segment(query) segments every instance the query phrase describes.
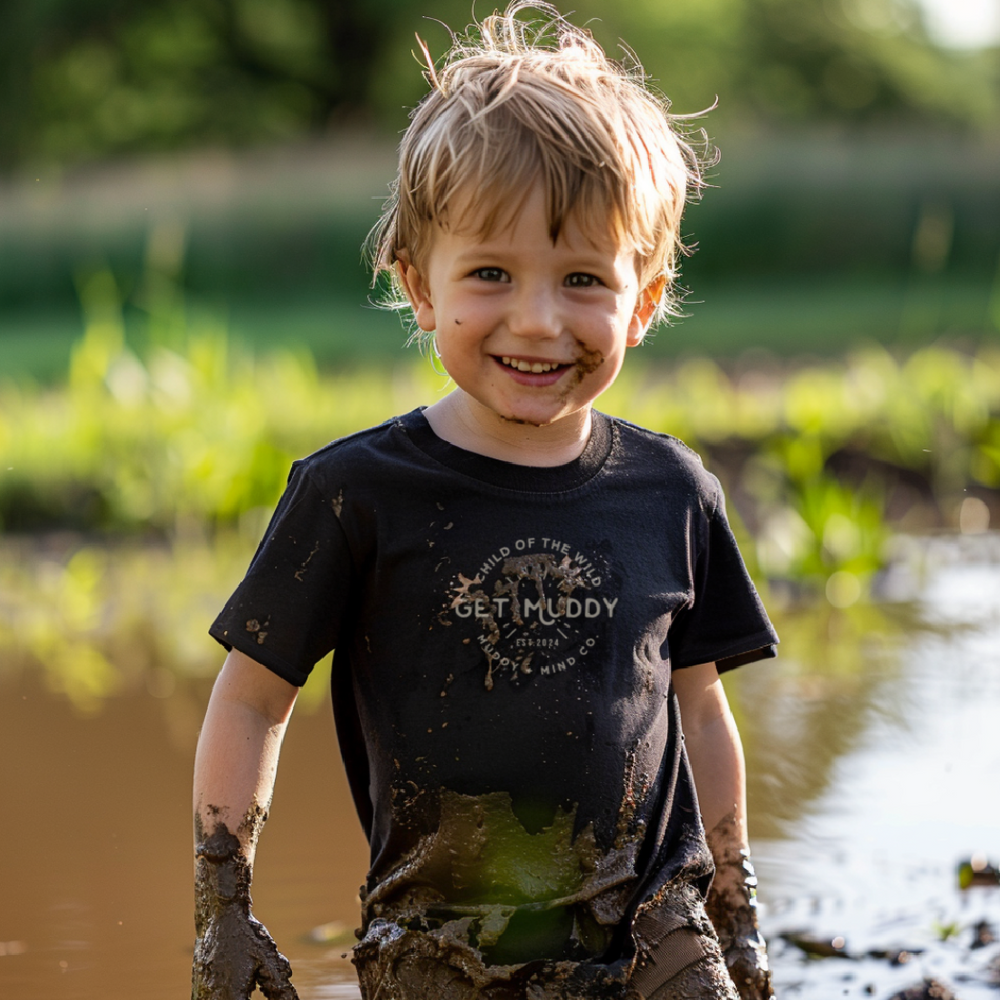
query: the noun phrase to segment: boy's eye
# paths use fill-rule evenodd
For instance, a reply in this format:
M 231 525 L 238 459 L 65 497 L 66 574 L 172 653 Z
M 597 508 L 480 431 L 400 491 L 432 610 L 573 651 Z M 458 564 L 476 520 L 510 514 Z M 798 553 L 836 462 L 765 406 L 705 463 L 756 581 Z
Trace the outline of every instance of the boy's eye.
M 509 282 L 509 277 L 503 269 L 494 267 L 486 267 L 477 269 L 472 273 L 481 280 L 491 282 Z
M 568 275 L 565 279 L 564 283 L 567 287 L 576 288 L 582 288 L 593 287 L 601 284 L 600 280 L 594 275 L 580 272 L 576 272 Z

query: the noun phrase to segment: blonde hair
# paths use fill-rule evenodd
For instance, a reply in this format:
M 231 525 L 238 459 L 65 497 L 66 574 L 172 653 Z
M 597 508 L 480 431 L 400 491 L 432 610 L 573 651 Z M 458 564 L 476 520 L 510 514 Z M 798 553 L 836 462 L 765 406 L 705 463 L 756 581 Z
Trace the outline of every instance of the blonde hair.
M 685 202 L 699 196 L 705 184 L 703 172 L 711 151 L 704 131 L 693 137 L 683 127 L 692 116 L 670 115 L 668 99 L 651 89 L 641 66 L 629 50 L 623 63 L 611 61 L 589 32 L 569 23 L 550 4 L 516 1 L 459 35 L 452 33 L 452 46 L 436 68 L 419 36 L 431 91 L 414 110 L 400 146 L 399 171 L 381 217 L 368 239 L 375 278 L 387 271 L 392 285 L 390 306 L 406 307 L 394 265 L 402 256 L 420 268 L 436 227 L 462 223 L 448 216 L 465 202 L 483 210 L 479 227 L 484 238 L 511 216 L 537 181 L 544 185 L 550 233 L 554 243 L 571 213 L 584 228 L 612 226 L 618 238 L 634 244 L 641 288 L 662 282 L 665 289 L 653 320 L 680 314 L 676 281 L 680 254 L 690 252 L 681 239 L 680 224 Z M 545 18 L 532 21 L 518 17 L 524 10 L 539 10 Z

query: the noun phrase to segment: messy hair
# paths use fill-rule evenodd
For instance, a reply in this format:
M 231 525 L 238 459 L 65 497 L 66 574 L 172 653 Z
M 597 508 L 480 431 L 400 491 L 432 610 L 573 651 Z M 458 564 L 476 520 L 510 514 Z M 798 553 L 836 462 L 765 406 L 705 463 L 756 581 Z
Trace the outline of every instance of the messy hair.
M 637 59 L 627 50 L 623 61 L 611 61 L 589 31 L 570 24 L 550 4 L 514 0 L 502 14 L 495 13 L 461 34 L 452 33 L 452 46 L 436 66 L 419 36 L 430 92 L 414 110 L 400 146 L 399 171 L 381 217 L 368 239 L 375 278 L 387 271 L 392 287 L 390 305 L 406 307 L 394 265 L 402 258 L 421 269 L 436 226 L 451 228 L 467 221 L 453 216 L 464 206 L 474 206 L 483 238 L 511 219 L 535 183 L 543 184 L 549 230 L 554 243 L 571 215 L 585 228 L 611 227 L 616 237 L 635 247 L 640 287 L 663 283 L 664 289 L 654 320 L 679 315 L 678 256 L 690 251 L 681 240 L 680 223 L 686 201 L 700 196 L 711 149 L 703 130 L 694 135 L 686 126 L 692 116 L 670 115 L 668 99 L 651 88 Z M 518 16 L 529 9 L 543 16 L 531 21 Z

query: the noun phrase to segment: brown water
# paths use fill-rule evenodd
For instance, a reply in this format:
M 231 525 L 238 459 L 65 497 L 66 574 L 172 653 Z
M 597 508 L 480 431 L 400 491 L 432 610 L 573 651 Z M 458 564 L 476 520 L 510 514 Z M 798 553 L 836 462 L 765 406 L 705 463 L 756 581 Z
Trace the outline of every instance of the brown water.
M 982 916 L 1000 925 L 1000 890 L 956 888 L 955 864 L 978 851 L 1000 857 L 1000 540 L 986 535 L 974 545 L 921 543 L 889 584 L 895 602 L 880 609 L 776 616 L 786 642 L 781 659 L 736 671 L 729 688 L 745 739 L 751 770 L 752 835 L 779 996 L 824 1000 L 847 995 L 880 997 L 929 973 L 948 980 L 962 1000 L 998 996 L 984 981 L 997 947 L 969 951 L 970 926 Z M 0 825 L 0 997 L 4 1000 L 155 1000 L 187 996 L 192 942 L 190 783 L 194 746 L 211 680 L 186 677 L 162 684 L 162 667 L 81 712 L 64 694 L 49 692 L 39 671 L 0 650 L 0 760 L 4 761 L 3 821 Z M 351 966 L 341 956 L 351 943 L 367 852 L 341 769 L 328 705 L 311 712 L 297 709 L 286 739 L 273 807 L 258 850 L 254 908 L 291 960 L 302 1000 L 358 996 Z M 808 962 L 779 933 L 798 929 L 845 940 L 845 951 L 857 955 L 879 947 L 926 948 L 924 954 L 897 968 L 882 960 Z M 942 944 L 940 929 L 952 924 L 956 933 Z
M 182 683 L 167 700 L 143 692 L 112 699 L 93 717 L 80 717 L 63 698 L 51 696 L 28 674 L 0 687 L 0 744 L 4 770 L 4 820 L 0 829 L 0 940 L 9 954 L 0 957 L 0 996 L 7 1000 L 69 1000 L 131 998 L 174 1000 L 189 993 L 193 925 L 190 790 L 194 743 L 210 687 L 206 682 Z M 321 984 L 349 973 L 336 950 L 302 941 L 313 926 L 339 920 L 348 931 L 356 920 L 356 894 L 366 869 L 366 847 L 340 770 L 331 719 L 319 712 L 297 716 L 286 740 L 273 814 L 260 844 L 254 893 L 256 908 L 294 964 L 303 998 L 339 995 Z

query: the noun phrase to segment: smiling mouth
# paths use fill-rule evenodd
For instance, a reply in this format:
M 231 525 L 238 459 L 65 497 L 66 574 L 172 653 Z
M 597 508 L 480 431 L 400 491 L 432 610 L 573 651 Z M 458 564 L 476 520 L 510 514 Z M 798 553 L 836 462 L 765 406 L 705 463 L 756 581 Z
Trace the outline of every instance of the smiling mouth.
M 534 361 L 529 361 L 507 356 L 503 356 L 498 359 L 504 365 L 520 372 L 536 374 L 540 374 L 555 371 L 568 367 L 568 365 L 558 363 Z

